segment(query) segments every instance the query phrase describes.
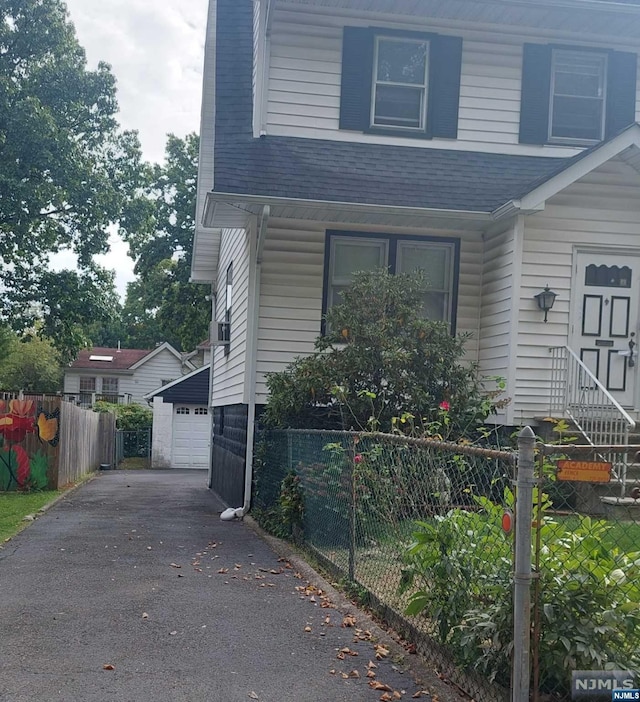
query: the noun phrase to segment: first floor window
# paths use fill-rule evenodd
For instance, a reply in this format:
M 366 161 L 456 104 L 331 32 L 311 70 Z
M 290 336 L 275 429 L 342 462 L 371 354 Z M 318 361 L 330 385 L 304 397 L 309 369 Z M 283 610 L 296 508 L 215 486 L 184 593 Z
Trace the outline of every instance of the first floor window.
M 103 378 L 102 383 L 102 392 L 104 395 L 117 396 L 119 386 L 118 382 L 118 378 Z
M 94 377 L 80 376 L 80 393 L 94 393 L 96 390 L 96 378 Z
M 326 273 L 326 309 L 342 301 L 342 291 L 353 282 L 353 273 L 361 271 L 371 271 L 385 267 L 392 273 L 409 273 L 421 269 L 425 274 L 430 287 L 423 298 L 423 314 L 426 319 L 446 322 L 454 327 L 454 301 L 456 286 L 456 266 L 458 255 L 458 240 L 430 239 L 392 235 L 358 235 L 336 232 L 328 235 L 329 256 L 328 269 Z

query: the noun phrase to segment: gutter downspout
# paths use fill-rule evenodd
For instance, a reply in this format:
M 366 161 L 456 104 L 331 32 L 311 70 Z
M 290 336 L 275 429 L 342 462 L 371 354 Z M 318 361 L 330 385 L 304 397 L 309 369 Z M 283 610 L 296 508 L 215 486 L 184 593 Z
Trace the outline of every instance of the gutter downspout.
M 210 421 L 209 422 L 209 456 L 207 486 L 211 489 L 213 465 L 213 454 L 214 448 L 213 443 L 214 437 L 213 414 L 212 398 L 215 348 L 211 344 L 209 348 L 210 358 L 210 363 L 208 383 L 208 400 L 207 404 Z M 209 338 L 210 342 L 213 340 L 211 331 L 216 312 L 216 286 L 212 280 L 210 297 L 211 305 L 211 320 L 209 328 Z
M 264 205 L 260 216 L 257 220 L 257 227 L 255 245 L 252 236 L 250 242 L 250 269 L 248 318 L 251 325 L 248 329 L 247 350 L 247 374 L 245 379 L 248 395 L 247 441 L 245 471 L 244 498 L 242 514 L 247 514 L 251 506 L 255 428 L 256 392 L 257 344 L 259 321 L 261 266 L 270 212 L 270 205 Z

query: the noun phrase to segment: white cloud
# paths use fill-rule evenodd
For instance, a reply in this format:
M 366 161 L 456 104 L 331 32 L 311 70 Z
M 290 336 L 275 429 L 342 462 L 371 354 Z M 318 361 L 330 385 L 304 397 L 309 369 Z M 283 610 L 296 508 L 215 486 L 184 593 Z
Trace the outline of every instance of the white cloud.
M 173 133 L 181 137 L 199 128 L 203 54 L 208 0 L 105 0 L 65 0 L 80 43 L 85 49 L 89 66 L 94 69 L 100 60 L 109 63 L 117 80 L 120 124 L 126 129 L 133 129 L 139 132 L 145 159 L 156 162 L 163 161 L 167 133 Z M 101 264 L 115 269 L 119 294 L 124 295 L 126 283 L 133 279 L 133 262 L 126 256 L 127 246 L 111 237 L 114 242 L 111 253 L 99 258 Z

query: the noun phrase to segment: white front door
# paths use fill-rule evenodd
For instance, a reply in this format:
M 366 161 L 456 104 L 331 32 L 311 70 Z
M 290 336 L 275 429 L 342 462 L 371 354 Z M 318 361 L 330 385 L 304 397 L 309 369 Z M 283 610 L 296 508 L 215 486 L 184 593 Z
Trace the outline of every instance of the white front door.
M 578 252 L 574 274 L 573 318 L 571 347 L 591 371 L 624 408 L 635 407 L 637 383 L 637 334 L 639 326 L 640 269 L 640 255 L 636 252 L 603 253 L 593 252 Z
M 209 465 L 209 446 L 211 430 L 211 419 L 206 406 L 179 404 L 174 404 L 172 451 L 172 467 L 179 468 L 207 469 Z

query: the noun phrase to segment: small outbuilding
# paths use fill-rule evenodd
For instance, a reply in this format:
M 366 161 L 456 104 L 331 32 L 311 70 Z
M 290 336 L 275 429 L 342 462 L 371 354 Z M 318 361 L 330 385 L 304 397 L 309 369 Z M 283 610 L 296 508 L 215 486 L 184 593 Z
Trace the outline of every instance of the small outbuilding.
M 210 460 L 211 416 L 209 409 L 209 387 L 210 365 L 208 364 L 147 394 L 144 398 L 151 403 L 153 408 L 153 420 L 151 466 L 154 468 L 208 469 Z

